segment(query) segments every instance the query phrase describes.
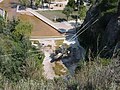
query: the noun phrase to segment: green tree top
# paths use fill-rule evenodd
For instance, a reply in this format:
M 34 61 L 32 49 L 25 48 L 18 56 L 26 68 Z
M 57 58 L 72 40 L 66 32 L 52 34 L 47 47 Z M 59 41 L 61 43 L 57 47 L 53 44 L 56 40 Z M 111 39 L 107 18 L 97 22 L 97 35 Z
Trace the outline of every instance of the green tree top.
M 73 9 L 74 8 L 69 7 L 65 7 L 63 11 L 63 13 L 66 15 L 67 19 L 68 22 L 68 19 L 70 15 L 71 13 L 72 15 Z
M 21 35 L 29 36 L 31 32 L 32 28 L 32 25 L 30 23 L 26 22 L 21 22 L 17 25 L 16 25 L 14 33 L 13 31 L 14 35 L 18 36 Z
M 72 7 L 70 8 L 75 9 L 76 4 L 75 6 L 75 0 L 69 0 L 67 4 L 67 7 Z
M 86 15 L 87 10 L 86 7 L 82 5 L 82 7 L 81 5 L 79 10 L 78 13 L 80 17 L 80 19 L 84 19 Z
M 30 1 L 28 0 L 19 0 L 20 4 L 26 7 L 26 6 L 30 5 Z
M 31 46 L 31 43 L 29 39 L 29 36 L 32 29 L 32 25 L 30 23 L 26 22 L 22 22 L 18 20 L 14 19 L 11 21 L 5 22 L 5 25 L 1 23 L 4 23 L 4 20 L 0 19 L 0 25 L 1 26 L 0 31 L 0 49 L 0 74 L 6 78 L 12 81 L 17 81 L 23 78 L 23 77 L 25 78 L 30 77 L 32 70 L 28 68 L 35 68 L 34 70 L 39 66 L 31 67 L 32 64 L 30 63 L 28 64 L 27 62 L 35 62 L 37 66 L 38 64 L 36 63 L 40 63 L 43 58 L 42 59 L 43 55 L 41 52 L 37 51 L 35 51 L 36 49 Z M 40 58 L 38 58 L 39 56 Z

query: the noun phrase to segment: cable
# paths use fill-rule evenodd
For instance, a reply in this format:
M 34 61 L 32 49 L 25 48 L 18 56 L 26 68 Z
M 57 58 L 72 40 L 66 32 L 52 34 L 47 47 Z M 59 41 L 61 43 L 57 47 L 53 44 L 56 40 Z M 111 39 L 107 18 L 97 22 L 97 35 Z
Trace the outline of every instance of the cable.
M 97 15 L 97 13 L 95 16 L 90 19 L 91 20 L 87 22 L 80 30 L 71 37 L 68 41 L 74 40 L 71 38 L 74 38 L 80 31 L 92 21 Z
M 95 18 L 93 17 L 90 21 L 85 24 L 81 29 L 70 38 L 69 41 L 72 41 L 74 37 L 76 37 L 77 34 L 86 26 Z
M 85 31 L 92 25 L 99 20 L 98 19 L 94 21 L 94 22 L 80 33 L 79 33 L 86 26 L 94 19 L 94 17 L 96 17 L 97 14 L 95 16 L 91 18 L 91 20 L 88 22 L 76 33 L 68 41 L 70 41 L 76 38 Z M 7 57 L 7 56 L 17 55 L 17 54 L 7 54 L 7 55 L 0 55 L 0 57 Z M 25 53 L 34 53 L 34 52 L 37 52 L 42 50 L 36 50 L 36 51 L 29 51 Z M 78 34 L 79 33 L 79 34 Z M 77 34 L 78 34 L 78 35 Z M 38 54 L 38 53 L 37 53 Z
M 96 20 L 89 26 L 80 33 L 77 35 L 76 36 L 76 37 L 75 36 L 72 40 L 76 38 L 88 29 L 89 27 L 96 23 L 99 19 Z

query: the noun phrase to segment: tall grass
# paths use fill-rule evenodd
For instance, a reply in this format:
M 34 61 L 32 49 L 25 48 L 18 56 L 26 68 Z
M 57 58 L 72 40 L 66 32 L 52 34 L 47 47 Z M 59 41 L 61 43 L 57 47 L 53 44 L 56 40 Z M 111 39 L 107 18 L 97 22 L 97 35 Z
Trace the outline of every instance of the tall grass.
M 87 62 L 81 62 L 79 67 L 76 71 L 76 74 L 73 76 L 67 76 L 63 78 L 60 78 L 52 80 L 46 80 L 41 76 L 43 75 L 37 74 L 39 75 L 35 78 L 33 78 L 23 79 L 18 82 L 10 82 L 10 81 L 0 77 L 1 81 L 0 88 L 0 90 L 120 90 L 120 66 L 119 60 L 115 59 L 109 60 L 109 62 L 103 61 L 106 59 L 102 59 L 100 60 L 93 61 Z

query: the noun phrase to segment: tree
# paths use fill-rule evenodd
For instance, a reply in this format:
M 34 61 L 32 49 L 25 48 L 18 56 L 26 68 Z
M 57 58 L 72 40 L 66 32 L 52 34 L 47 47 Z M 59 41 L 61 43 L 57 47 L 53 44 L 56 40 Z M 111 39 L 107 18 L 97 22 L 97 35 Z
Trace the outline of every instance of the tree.
M 28 22 L 20 22 L 16 25 L 15 30 L 13 33 L 18 37 L 20 35 L 29 36 L 31 32 L 32 28 L 32 25 Z
M 30 34 L 32 29 L 32 25 L 30 23 L 26 22 L 19 21 L 13 20 L 10 25 L 12 26 L 8 26 L 12 28 L 11 29 L 12 36 L 14 39 L 15 40 L 22 40 L 22 38 L 27 37 L 29 37 Z
M 34 49 L 31 45 L 31 43 L 29 39 L 29 36 L 32 29 L 32 25 L 31 24 L 27 22 L 24 22 L 14 19 L 11 21 L 5 22 L 5 24 L 1 24 L 2 22 L 4 23 L 4 20 L 1 20 L 0 25 L 1 27 L 2 25 L 1 30 L 3 32 L 0 32 L 0 43 L 1 41 L 0 46 L 0 74 L 6 78 L 13 81 L 17 81 L 23 78 L 25 78 L 29 77 L 28 71 L 30 70 L 26 70 L 26 68 L 30 68 L 28 67 L 32 65 L 28 65 L 29 59 L 31 63 L 34 60 L 39 63 L 41 59 L 42 58 L 39 58 L 41 54 L 41 52 L 35 51 L 37 49 Z M 44 56 L 42 53 L 42 57 Z M 38 68 L 36 67 L 35 67 L 33 68 Z
M 76 5 L 75 2 L 75 0 L 69 0 L 67 4 L 67 7 L 71 7 L 74 11 Z
M 80 19 L 84 19 L 86 15 L 87 10 L 85 6 L 80 6 L 80 8 L 78 12 L 78 13 L 80 17 Z
M 39 4 L 40 6 L 41 1 L 42 0 L 35 0 L 35 5 L 38 9 Z
M 0 14 L 0 33 L 3 32 L 2 28 L 4 27 L 5 21 L 4 23 L 4 19 Z
M 26 7 L 27 6 L 29 5 L 29 0 L 19 0 L 20 4 Z
M 65 7 L 63 11 L 63 12 L 66 16 L 67 18 L 67 22 L 69 17 L 72 13 L 73 11 L 73 8 L 69 7 Z

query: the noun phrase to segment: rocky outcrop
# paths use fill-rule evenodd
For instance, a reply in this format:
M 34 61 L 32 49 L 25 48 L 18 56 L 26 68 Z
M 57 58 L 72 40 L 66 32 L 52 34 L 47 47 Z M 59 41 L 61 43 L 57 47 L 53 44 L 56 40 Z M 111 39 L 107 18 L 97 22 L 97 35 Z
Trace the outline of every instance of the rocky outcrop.
M 120 19 L 119 14 L 115 14 L 117 15 L 113 16 L 106 27 L 104 35 L 103 40 L 105 43 L 106 49 L 105 49 L 103 54 L 101 55 L 104 57 L 108 56 L 107 57 L 107 58 L 112 57 L 113 53 L 113 51 L 114 51 L 117 44 L 120 40 Z
M 89 51 L 91 51 L 90 55 L 92 56 L 90 57 L 96 57 L 99 53 L 100 57 L 109 58 L 111 58 L 113 55 L 114 50 L 117 44 L 120 40 L 120 10 L 119 6 L 116 5 L 109 2 L 109 0 L 96 0 L 96 2 L 91 6 L 86 15 L 86 17 L 82 25 L 79 30 L 82 30 L 79 32 L 85 31 L 80 35 L 79 36 L 79 41 L 81 45 L 85 48 L 87 53 L 86 52 L 86 57 L 88 60 L 88 55 Z M 115 10 L 117 10 L 117 7 L 118 11 Z M 84 29 L 81 29 L 82 28 Z

